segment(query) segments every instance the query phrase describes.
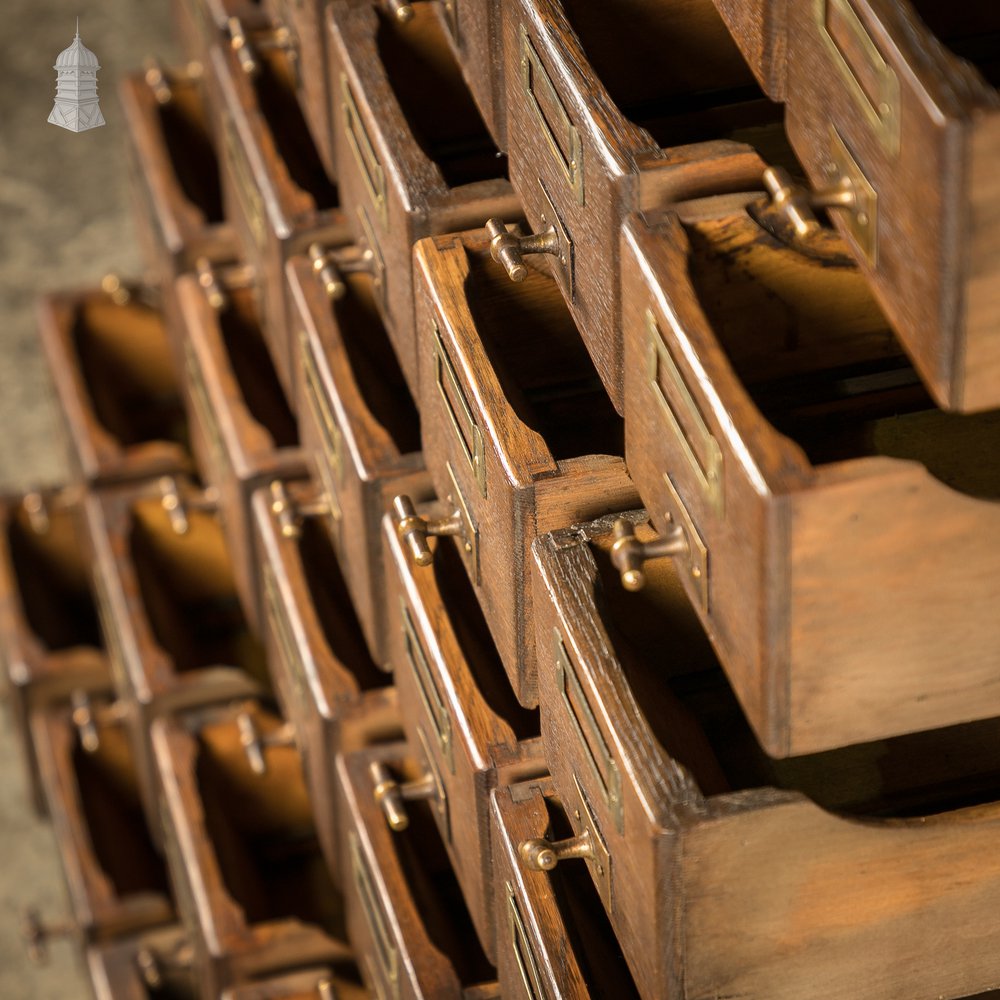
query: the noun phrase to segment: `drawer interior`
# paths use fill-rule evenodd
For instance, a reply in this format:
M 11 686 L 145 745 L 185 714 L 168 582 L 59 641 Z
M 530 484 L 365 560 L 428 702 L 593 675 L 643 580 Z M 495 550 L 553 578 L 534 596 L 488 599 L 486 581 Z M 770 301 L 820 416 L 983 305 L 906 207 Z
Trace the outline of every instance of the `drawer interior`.
M 771 759 L 760 746 L 704 634 L 680 582 L 672 560 L 657 560 L 647 564 L 648 583 L 642 594 L 625 595 L 610 558 L 611 534 L 590 542 L 599 573 L 594 601 L 645 720 L 663 749 L 687 767 L 706 795 L 767 786 L 799 791 L 826 809 L 857 816 L 896 817 L 928 815 L 1000 799 L 1000 720 L 989 720 L 783 760 Z M 642 597 L 633 610 L 624 601 Z
M 952 3 L 947 0 L 910 0 L 911 6 L 939 40 L 956 55 L 974 64 L 991 85 L 1000 87 L 1000 7 L 992 0 L 969 0 L 963 3 Z
M 981 461 L 981 456 L 995 454 L 1000 442 L 1000 412 L 965 415 L 945 413 L 935 407 L 854 265 L 836 255 L 800 252 L 780 242 L 745 214 L 684 224 L 690 246 L 689 273 L 701 307 L 737 375 L 765 419 L 801 447 L 813 465 L 876 455 L 919 461 L 944 484 L 972 496 L 1000 498 L 1000 464 Z
M 613 408 L 555 280 L 528 258 L 526 280 L 513 284 L 504 271 L 491 260 L 488 250 L 478 252 L 467 249 L 468 273 L 465 283 L 465 298 L 482 345 L 506 397 L 520 420 L 542 436 L 556 461 L 589 454 L 623 454 L 624 424 Z
M 72 343 L 80 365 L 81 374 L 97 420 L 123 447 L 153 441 L 169 441 L 187 445 L 187 432 L 184 410 L 172 361 L 167 333 L 159 312 L 134 299 L 120 306 L 101 294 L 86 297 L 75 307 L 72 329 Z
M 78 542 L 74 515 L 65 509 L 49 509 L 49 530 L 43 533 L 34 531 L 25 510 L 19 506 L 10 516 L 7 526 L 7 539 L 20 602 L 28 627 L 46 649 L 52 651 L 82 646 L 102 649 L 103 643 L 89 581 L 89 568 Z
M 260 111 L 273 139 L 279 155 L 294 183 L 312 198 L 317 211 L 332 209 L 339 205 L 337 188 L 325 171 L 296 95 L 294 66 L 285 53 L 278 48 L 266 49 L 254 47 L 261 71 L 252 78 Z
M 781 139 L 782 108 L 766 99 L 711 0 L 620 0 L 614 3 L 595 3 L 590 0 L 562 0 L 564 12 L 578 38 L 597 77 L 602 81 L 619 111 L 633 123 L 647 130 L 661 147 L 721 138 L 753 140 L 738 133 L 771 124 L 774 135 L 764 146 Z
M 540 730 L 538 711 L 526 709 L 518 703 L 490 633 L 480 605 L 456 545 L 444 541 L 436 545 L 432 566 L 443 609 L 446 613 L 476 686 L 489 708 L 508 724 L 519 741 L 538 737 Z
M 405 832 L 391 835 L 390 843 L 423 926 L 432 943 L 453 965 L 456 976 L 463 987 L 496 981 L 496 972 L 484 954 L 433 814 L 433 806 L 427 801 L 406 802 L 409 827 Z M 417 771 L 394 767 L 390 768 L 406 781 L 421 777 Z M 451 823 L 462 822 L 462 818 L 452 815 Z M 380 814 L 374 814 L 374 821 L 385 822 Z
M 195 773 L 208 835 L 228 893 L 243 910 L 248 925 L 293 918 L 318 927 L 340 940 L 345 938 L 342 906 L 322 858 L 314 832 L 312 814 L 297 752 L 289 749 L 273 749 L 267 752 L 267 773 L 255 775 L 246 760 L 234 721 L 207 724 L 198 735 Z M 269 712 L 255 708 L 250 711 L 260 732 L 276 727 L 280 720 Z
M 551 887 L 569 944 L 589 991 L 588 995 L 596 997 L 638 998 L 639 994 L 593 880 L 581 865 L 560 864 L 544 874 Z M 549 796 L 544 799 L 549 820 L 547 839 L 564 839 L 574 837 L 574 832 L 561 805 Z
M 353 273 L 343 276 L 348 292 L 332 304 L 344 348 L 358 389 L 368 410 L 390 437 L 398 453 L 402 455 L 421 451 L 419 414 L 411 395 L 377 306 L 374 281 L 369 274 Z
M 254 420 L 267 431 L 276 448 L 293 447 L 298 445 L 298 428 L 273 364 L 261 327 L 253 288 L 227 288 L 228 303 L 219 313 L 219 325 L 229 364 L 239 386 L 243 401 Z
M 404 25 L 380 5 L 376 7 L 378 26 L 376 41 L 379 57 L 391 88 L 415 140 L 426 156 L 438 166 L 448 187 L 455 187 L 473 182 L 506 177 L 506 158 L 496 149 L 465 82 L 441 22 L 430 4 L 413 4 L 414 17 Z
M 163 861 L 152 844 L 139 796 L 138 777 L 133 764 L 129 741 L 123 724 L 95 721 L 100 743 L 93 752 L 84 751 L 78 739 L 73 739 L 71 764 L 76 779 L 80 804 L 97 862 L 112 884 L 115 895 L 119 900 L 134 894 L 156 893 L 169 897 L 167 877 Z M 71 726 L 69 714 L 65 717 L 67 727 Z
M 167 148 L 171 168 L 187 199 L 201 211 L 208 223 L 215 224 L 224 222 L 219 166 L 206 115 L 200 82 L 174 78 L 170 80 L 171 100 L 166 104 L 156 103 L 162 135 Z
M 314 518 L 305 518 L 301 526 L 301 533 L 297 545 L 311 600 L 328 646 L 333 655 L 355 678 L 361 691 L 386 687 L 392 681 L 372 660 L 345 583 L 338 560 L 325 525 Z
M 174 671 L 179 673 L 217 665 L 240 667 L 266 687 L 270 686 L 264 650 L 249 630 L 241 609 L 221 525 L 216 516 L 196 511 L 188 511 L 189 531 L 183 535 L 175 532 L 158 498 L 138 500 L 131 506 L 127 542 L 145 612 L 155 640 L 171 658 Z

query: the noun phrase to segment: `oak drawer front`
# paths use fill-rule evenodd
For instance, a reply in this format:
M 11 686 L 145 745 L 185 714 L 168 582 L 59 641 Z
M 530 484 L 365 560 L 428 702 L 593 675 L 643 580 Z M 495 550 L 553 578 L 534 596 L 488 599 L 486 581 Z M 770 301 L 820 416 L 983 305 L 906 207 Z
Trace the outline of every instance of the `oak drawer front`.
M 194 276 L 182 276 L 177 283 L 180 309 L 186 326 L 185 353 L 185 389 L 199 469 L 205 482 L 218 491 L 219 509 L 246 614 L 255 631 L 261 626 L 249 506 L 253 488 L 267 481 L 303 477 L 308 469 L 304 452 L 299 445 L 297 424 L 268 353 L 258 318 L 253 288 L 243 268 L 219 272 L 217 286 L 221 297 L 213 300 Z
M 663 563 L 648 583 L 639 609 L 603 597 L 614 575 L 612 520 L 544 536 L 535 546 L 539 582 L 551 601 L 538 626 L 550 631 L 551 668 L 557 665 L 557 630 L 579 687 L 564 698 L 557 669 L 545 669 L 541 703 L 543 738 L 551 758 L 553 785 L 564 803 L 579 802 L 579 817 L 569 809 L 574 840 L 563 843 L 559 865 L 574 865 L 572 846 L 589 846 L 587 864 L 644 995 L 671 995 L 679 982 L 703 997 L 728 988 L 759 996 L 796 997 L 807 977 L 824 970 L 820 997 L 883 996 L 897 977 L 858 952 L 852 937 L 858 930 L 887 949 L 905 940 L 907 991 L 975 992 L 996 973 L 996 961 L 968 966 L 963 948 L 943 977 L 951 986 L 918 986 L 925 975 L 943 976 L 910 936 L 917 924 L 949 937 L 965 909 L 975 909 L 996 892 L 999 869 L 991 869 L 966 892 L 951 893 L 976 841 L 991 835 L 1000 819 L 997 805 L 976 806 L 992 796 L 996 719 L 782 761 L 765 754 L 715 660 L 673 568 Z M 886 909 L 854 879 L 864 870 L 864 886 L 909 884 L 908 903 Z M 729 956 L 728 935 L 754 910 L 762 919 Z M 783 893 L 773 894 L 778 881 L 807 904 L 812 920 Z M 832 931 L 841 906 L 852 911 L 851 929 Z M 613 790 L 620 786 L 622 809 L 615 816 Z M 680 886 L 680 895 L 663 895 L 662 885 Z M 966 792 L 956 797 L 953 782 L 960 776 Z
M 223 530 L 215 514 L 200 508 L 198 492 L 173 481 L 177 492 L 160 492 L 163 484 L 156 482 L 105 490 L 83 501 L 93 569 L 93 589 L 112 676 L 130 736 L 151 831 L 155 838 L 160 830 L 148 736 L 150 722 L 156 715 L 257 694 L 269 686 L 263 650 L 253 639 L 241 609 Z
M 717 262 L 753 237 L 755 222 L 725 207 L 718 218 L 682 224 L 675 215 L 645 234 L 631 224 L 623 242 L 628 287 L 624 310 L 633 419 L 626 421 L 629 466 L 659 532 L 680 545 L 685 584 L 762 743 L 779 757 L 994 716 L 1000 692 L 983 653 L 999 636 L 984 593 L 973 581 L 994 571 L 1000 554 L 971 540 L 992 537 L 996 529 L 998 484 L 978 456 L 992 448 L 999 428 L 995 414 L 957 417 L 935 410 L 870 297 L 861 275 L 845 264 L 836 240 L 814 248 L 812 262 L 788 247 L 758 244 L 724 304 L 710 297 L 718 274 L 694 245 L 714 245 Z M 925 572 L 912 533 L 925 521 L 936 526 L 929 544 L 940 556 L 931 575 Z M 766 340 L 741 337 L 749 316 L 772 338 L 799 337 L 794 350 L 772 351 Z M 722 450 L 721 494 L 711 497 L 706 428 Z M 644 285 L 635 266 L 639 260 L 661 275 L 656 289 Z M 681 377 L 671 392 L 660 347 L 665 347 Z M 784 275 L 785 291 L 770 299 L 770 270 Z M 896 679 L 893 665 L 906 649 L 906 677 Z M 952 534 L 956 524 L 966 525 L 968 548 Z M 963 634 L 959 649 L 942 637 Z M 947 599 L 955 592 L 968 595 L 959 605 Z M 948 628 L 941 632 L 942 607 L 947 607 Z M 693 273 L 695 284 L 672 276 Z M 806 282 L 792 290 L 796 272 Z M 862 593 L 865 605 L 849 613 Z
M 438 9 L 438 15 L 444 25 L 467 84 L 485 124 L 499 149 L 506 152 L 506 101 L 501 26 L 501 0 L 443 0 Z
M 427 802 L 407 802 L 409 829 L 393 834 L 374 796 L 384 777 L 400 783 L 426 774 L 410 757 L 406 743 L 392 743 L 339 757 L 337 766 L 343 800 L 345 833 L 342 865 L 349 938 L 355 943 L 364 983 L 375 996 L 387 999 L 424 997 L 461 998 L 465 988 L 495 981 L 495 973 L 480 949 L 430 812 L 435 807 Z
M 183 928 L 175 924 L 124 937 L 118 940 L 93 944 L 85 950 L 86 967 L 95 1000 L 148 1000 L 155 995 L 149 983 L 151 969 L 159 976 L 164 988 L 171 990 L 178 1000 L 194 1000 L 197 994 L 192 966 L 194 959 L 193 949 Z
M 128 126 L 128 158 L 131 187 L 137 209 L 134 215 L 146 266 L 156 275 L 161 284 L 173 280 L 181 271 L 193 269 L 200 256 L 219 263 L 235 258 L 235 236 L 223 215 L 218 159 L 206 109 L 201 77 L 184 70 L 166 69 L 154 64 L 143 74 L 134 74 L 123 79 L 119 87 L 119 96 Z
M 238 715 L 244 712 L 258 732 L 266 735 L 280 726 L 280 718 L 256 701 L 155 720 L 151 732 L 163 813 L 166 856 L 180 911 L 199 951 L 200 986 L 205 995 L 218 996 L 223 988 L 291 966 L 319 965 L 345 956 L 346 947 L 336 933 L 342 919 L 339 902 L 314 839 L 313 818 L 297 752 L 290 748 L 270 747 L 265 774 L 253 773 L 242 745 Z
M 73 692 L 103 691 L 110 687 L 110 672 L 91 587 L 87 555 L 79 533 L 79 497 L 72 487 L 0 498 L 0 681 L 27 772 L 31 803 L 40 816 L 46 811 L 29 724 L 31 713 L 55 704 L 67 704 Z
M 238 17 L 243 27 L 257 27 L 266 23 L 256 0 L 170 0 L 182 50 L 188 59 L 198 61 L 208 68 L 210 51 L 218 45 L 230 42 L 227 28 L 229 17 Z
M 421 345 L 421 408 L 424 457 L 438 495 L 459 524 L 457 542 L 517 697 L 528 708 L 536 704 L 529 591 L 523 585 L 531 541 L 540 525 L 565 524 L 610 510 L 613 503 L 628 506 L 634 492 L 621 459 L 621 424 L 608 399 L 554 281 L 530 263 L 525 281 L 513 285 L 495 274 L 483 231 L 423 241 L 416 251 L 418 282 L 417 318 Z
M 976 63 L 976 43 L 1000 31 L 1000 16 L 992 7 L 953 9 L 944 4 L 922 6 L 930 28 L 919 20 L 910 3 L 892 4 L 879 0 L 814 0 L 789 6 L 788 91 L 788 137 L 817 189 L 846 182 L 858 193 L 857 209 L 832 213 L 932 395 L 942 407 L 969 412 L 999 406 L 1000 341 L 995 334 L 997 307 L 991 290 L 998 276 L 991 224 L 986 221 L 997 198 L 989 163 L 1000 134 L 1000 101 L 994 86 L 947 46 L 963 36 L 972 49 L 957 41 L 958 52 Z M 979 46 L 986 71 L 990 45 Z
M 264 5 L 271 17 L 273 39 L 290 56 L 291 72 L 300 105 L 322 163 L 329 176 L 335 179 L 329 99 L 327 84 L 326 46 L 324 28 L 323 0 L 264 0 Z
M 160 311 L 149 303 L 153 295 L 145 289 L 120 285 L 115 278 L 103 289 L 48 295 L 39 302 L 38 329 L 67 432 L 74 475 L 78 481 L 96 486 L 191 469 L 179 379 L 171 359 L 171 349 Z
M 57 844 L 73 921 L 84 941 L 117 936 L 172 921 L 173 911 L 165 869 L 148 833 L 141 803 L 138 774 L 121 718 L 114 718 L 109 692 L 95 693 L 87 706 L 90 716 L 78 729 L 73 719 L 80 714 L 68 705 L 39 707 L 31 716 L 30 727 L 48 813 L 59 834 Z M 131 845 L 127 856 L 120 851 L 122 841 Z
M 519 209 L 494 148 L 465 85 L 434 4 L 414 4 L 414 18 L 402 25 L 379 5 L 353 4 L 339 0 L 328 5 L 329 83 L 338 182 L 346 214 L 358 245 L 371 254 L 380 308 L 411 392 L 418 394 L 418 360 L 413 314 L 412 244 L 420 237 L 480 225 L 489 214 L 519 214 Z M 425 137 L 421 145 L 410 128 L 410 118 Z
M 385 571 L 380 517 L 392 496 L 421 490 L 425 476 L 420 448 L 419 416 L 373 300 L 377 295 L 374 280 L 366 273 L 341 272 L 358 261 L 359 252 L 350 257 L 328 250 L 326 259 L 345 288 L 342 298 L 331 300 L 315 267 L 305 258 L 295 257 L 287 267 L 291 307 L 290 328 L 296 343 L 295 361 L 300 433 L 327 511 L 324 519 L 340 560 L 346 582 L 370 648 L 377 661 L 384 662 L 383 638 L 386 630 Z
M 431 566 L 416 566 L 399 538 L 392 517 L 385 518 L 385 532 L 390 564 L 388 652 L 401 704 L 404 725 L 411 747 L 422 747 L 445 793 L 449 808 L 433 812 L 484 950 L 493 958 L 497 912 L 490 861 L 492 850 L 488 795 L 492 788 L 509 780 L 511 771 L 545 768 L 540 759 L 537 715 L 518 705 L 458 553 L 446 539 L 436 545 Z
M 315 814 L 316 829 L 328 865 L 338 885 L 343 879 L 338 869 L 341 838 L 333 763 L 336 755 L 399 731 L 394 693 L 387 677 L 372 660 L 354 612 L 331 543 L 323 525 L 310 517 L 298 519 L 296 513 L 314 501 L 315 490 L 305 482 L 278 488 L 262 487 L 254 492 L 252 507 L 260 572 L 262 636 L 278 698 L 293 728 Z
M 227 990 L 222 993 L 220 1000 L 325 1000 L 331 995 L 344 1000 L 366 1000 L 370 995 L 360 983 L 358 973 L 353 962 L 345 961 L 335 969 L 327 968 L 311 969 L 283 975 L 279 975 Z
M 761 87 L 772 100 L 783 101 L 786 95 L 788 27 L 787 0 L 714 0 L 715 5 Z
M 622 347 L 619 321 L 620 277 L 612 247 L 626 212 L 637 210 L 645 183 L 639 172 L 643 159 L 656 168 L 663 146 L 672 157 L 676 146 L 736 136 L 741 125 L 777 120 L 781 109 L 768 110 L 711 0 L 679 7 L 634 3 L 627 12 L 611 5 L 562 4 L 557 0 L 514 0 L 503 5 L 503 35 L 511 179 L 533 232 L 551 234 L 549 265 L 568 303 L 615 408 L 623 413 Z M 682 70 L 667 74 L 640 73 L 638 67 L 657 63 L 652 50 L 661 52 L 676 49 L 689 53 Z M 717 113 L 704 91 L 717 91 L 733 104 Z M 703 119 L 677 109 L 693 93 Z M 601 75 L 590 65 L 588 46 L 602 65 Z M 696 53 L 713 66 L 714 76 L 707 77 Z M 647 204 L 662 203 L 667 193 L 644 197 Z M 618 109 L 636 106 L 634 122 Z
M 502 997 L 542 1000 L 551 997 L 584 998 L 605 996 L 638 997 L 636 990 L 584 870 L 578 866 L 560 864 L 552 871 L 529 871 L 521 857 L 521 844 L 553 836 L 553 822 L 558 830 L 566 825 L 566 816 L 553 797 L 550 780 L 541 779 L 497 788 L 491 796 L 496 845 L 494 874 L 498 909 L 497 970 Z
M 288 258 L 317 239 L 339 244 L 348 238 L 335 187 L 322 165 L 297 102 L 292 81 L 293 61 L 281 49 L 256 45 L 248 35 L 247 50 L 252 52 L 258 72 L 248 76 L 232 49 L 218 49 L 212 52 L 212 64 L 222 98 L 220 152 L 226 215 L 233 220 L 245 260 L 254 268 L 261 324 L 284 389 L 291 395 L 291 348 L 286 335 L 287 307 L 283 266 Z

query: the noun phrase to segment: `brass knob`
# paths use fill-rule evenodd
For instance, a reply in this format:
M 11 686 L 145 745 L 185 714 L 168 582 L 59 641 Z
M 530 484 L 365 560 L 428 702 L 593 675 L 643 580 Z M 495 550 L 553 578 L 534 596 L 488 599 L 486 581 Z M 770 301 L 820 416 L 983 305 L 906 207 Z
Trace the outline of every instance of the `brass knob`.
M 413 4 L 404 0 L 385 0 L 385 5 L 389 12 L 395 16 L 400 23 L 405 23 L 409 21 L 413 18 L 414 14 Z
M 318 243 L 312 243 L 307 250 L 314 272 L 331 300 L 339 300 L 345 296 L 347 289 L 346 284 L 337 265 L 330 254 Z
M 92 704 L 88 692 L 78 688 L 70 694 L 71 712 L 71 720 L 77 732 L 81 747 L 88 753 L 95 753 L 100 747 L 98 723 L 105 724 L 120 721 L 125 718 L 125 702 L 117 701 L 107 704 L 103 704 L 95 708 Z
M 177 534 L 184 535 L 190 530 L 188 512 L 192 510 L 214 512 L 217 508 L 218 493 L 214 488 L 198 491 L 190 490 L 182 496 L 180 487 L 174 476 L 162 476 L 158 482 L 161 498 L 161 506 L 168 516 L 172 530 Z
M 518 851 L 523 864 L 532 871 L 550 871 L 561 861 L 574 858 L 593 858 L 594 854 L 589 831 L 585 831 L 579 835 L 562 840 L 553 841 L 543 838 L 536 838 L 524 841 L 519 846 Z
M 490 250 L 492 258 L 503 266 L 511 280 L 517 282 L 523 281 L 527 275 L 527 268 L 523 262 L 523 256 L 530 254 L 545 253 L 560 256 L 561 250 L 558 234 L 553 224 L 540 233 L 523 236 L 508 231 L 502 219 L 492 218 L 486 222 L 486 229 L 491 241 Z
M 144 59 L 144 78 L 147 85 L 152 91 L 159 105 L 168 105 L 173 100 L 173 93 L 167 74 L 159 60 L 151 56 Z
M 144 982 L 150 989 L 157 990 L 161 989 L 163 985 L 163 977 L 158 958 L 151 949 L 144 947 L 136 952 L 135 959 L 136 965 Z
M 228 17 L 227 25 L 231 48 L 237 56 L 243 71 L 247 76 L 255 76 L 259 71 L 259 64 L 253 52 L 244 28 L 239 18 L 235 16 Z
M 265 734 L 260 733 L 252 716 L 246 712 L 241 712 L 236 716 L 236 721 L 240 742 L 252 771 L 259 776 L 266 774 L 267 766 L 264 751 L 269 748 L 278 747 L 295 747 L 295 728 L 291 722 L 287 722 L 272 732 Z
M 22 500 L 22 506 L 28 518 L 32 531 L 36 534 L 47 534 L 50 529 L 51 525 L 48 503 L 44 495 L 36 491 L 26 493 Z
M 46 963 L 48 959 L 48 941 L 57 938 L 69 938 L 75 933 L 75 927 L 70 921 L 62 921 L 51 923 L 44 922 L 37 909 L 32 906 L 23 910 L 21 922 L 21 937 L 27 956 L 32 963 L 39 965 Z
M 275 480 L 270 484 L 271 500 L 271 511 L 275 516 L 283 537 L 297 539 L 302 536 L 302 522 L 309 518 L 329 514 L 331 509 L 329 504 L 320 498 L 306 502 L 295 502 L 289 495 L 285 485 L 281 480 Z
M 857 207 L 857 194 L 849 177 L 844 176 L 839 183 L 813 191 L 795 183 L 785 169 L 780 167 L 769 167 L 763 174 L 764 185 L 771 197 L 772 206 L 788 220 L 798 236 L 805 237 L 820 227 L 813 210 L 819 208 L 855 211 Z
M 430 519 L 417 514 L 411 498 L 405 495 L 398 495 L 393 500 L 392 504 L 396 522 L 397 535 L 407 547 L 414 562 L 419 566 L 429 565 L 433 559 L 433 555 L 427 543 L 427 536 L 455 536 L 463 534 L 464 526 L 460 512 L 457 510 L 448 517 L 441 519 Z
M 672 526 L 667 533 L 651 541 L 640 541 L 636 535 L 633 524 L 625 518 L 618 518 L 614 525 L 614 540 L 611 550 L 611 562 L 621 575 L 622 584 L 626 590 L 634 592 L 640 590 L 645 586 L 646 578 L 642 567 L 647 560 L 687 554 L 689 550 L 685 533 L 679 525 Z
M 227 297 L 219 281 L 212 264 L 207 257 L 202 256 L 196 259 L 196 271 L 199 284 L 203 290 L 207 300 L 212 309 L 218 312 L 226 308 L 228 301 Z
M 437 786 L 432 774 L 428 774 L 416 781 L 402 783 L 398 783 L 384 763 L 375 760 L 368 766 L 373 783 L 373 795 L 376 802 L 381 808 L 391 829 L 398 832 L 409 828 L 409 818 L 404 804 L 408 801 L 425 800 L 437 797 Z
M 120 306 L 128 303 L 131 298 L 131 292 L 118 275 L 114 273 L 108 273 L 101 279 L 101 287 L 103 292 L 111 299 L 113 303 Z

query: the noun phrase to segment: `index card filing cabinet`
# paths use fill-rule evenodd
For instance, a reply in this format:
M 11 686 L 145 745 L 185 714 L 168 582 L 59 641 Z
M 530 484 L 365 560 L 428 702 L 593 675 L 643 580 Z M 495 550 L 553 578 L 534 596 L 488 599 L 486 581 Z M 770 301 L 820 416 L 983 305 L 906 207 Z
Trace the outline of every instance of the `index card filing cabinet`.
M 62 932 L 83 949 L 97 1000 L 482 1000 L 640 997 L 644 1000 L 967 1000 L 1000 997 L 1000 334 L 1000 172 L 995 167 L 1000 14 L 985 0 L 171 0 L 187 62 L 174 68 L 151 59 L 121 86 L 144 279 L 46 295 L 39 322 L 71 442 L 69 484 L 0 498 L 0 654 L 38 809 L 53 820 L 70 897 L 67 919 L 24 922 L 33 954 Z

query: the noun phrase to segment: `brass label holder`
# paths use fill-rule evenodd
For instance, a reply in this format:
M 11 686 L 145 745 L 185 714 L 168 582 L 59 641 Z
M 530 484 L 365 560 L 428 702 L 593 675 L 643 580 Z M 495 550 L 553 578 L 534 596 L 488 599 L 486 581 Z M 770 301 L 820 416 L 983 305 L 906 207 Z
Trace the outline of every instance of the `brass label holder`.
M 567 717 L 571 724 L 575 738 L 584 751 L 583 756 L 589 766 L 617 831 L 623 833 L 624 822 L 620 771 L 600 728 L 561 635 L 554 629 L 557 680 Z
M 475 586 L 480 586 L 479 539 L 479 532 L 476 523 L 473 519 L 463 492 L 459 485 L 452 466 L 450 462 L 445 462 L 446 469 L 452 488 L 447 497 L 448 502 L 453 504 L 462 521 L 461 546 L 463 552 L 469 561 L 471 570 L 470 576 Z
M 542 986 L 537 960 L 535 956 L 512 884 L 508 880 L 505 884 L 508 901 L 508 922 L 510 930 L 513 952 L 525 993 L 531 1000 L 544 1000 L 545 996 Z
M 263 567 L 263 578 L 267 616 L 292 681 L 296 701 L 300 708 L 304 702 L 304 681 L 301 657 L 294 639 L 292 626 L 287 609 L 281 597 L 272 566 L 265 561 Z
M 446 414 L 481 495 L 485 498 L 487 494 L 484 436 L 468 403 L 449 354 L 443 342 L 438 325 L 433 323 L 433 339 L 435 379 Z
M 549 74 L 545 68 L 535 47 L 528 35 L 526 26 L 522 24 L 520 29 L 521 73 L 522 89 L 529 107 L 533 112 L 553 158 L 558 165 L 578 204 L 585 205 L 583 150 L 579 131 L 572 122 Z M 554 122 L 546 112 L 546 106 L 550 109 Z
M 362 853 L 356 831 L 349 832 L 349 849 L 353 878 L 364 915 L 373 939 L 375 964 L 377 975 L 373 977 L 380 1000 L 394 1000 L 399 997 L 400 989 L 399 975 L 400 955 L 392 939 L 388 925 L 388 918 L 381 905 L 375 889 L 372 873 L 366 857 Z
M 853 204 L 849 210 L 839 213 L 848 234 L 871 267 L 878 264 L 878 194 L 838 131 L 830 125 L 830 161 L 824 166 L 831 188 L 841 187 L 850 190 L 853 196 Z
M 684 532 L 687 545 L 687 556 L 675 556 L 680 566 L 685 566 L 693 585 L 701 611 L 707 612 L 709 605 L 709 570 L 708 551 L 690 516 L 686 506 L 683 502 L 669 475 L 664 473 L 663 478 L 671 503 L 667 514 L 672 522 L 679 525 Z
M 345 132 L 358 167 L 366 190 L 383 226 L 387 226 L 387 205 L 386 182 L 384 170 L 379 160 L 357 104 L 354 93 L 346 74 L 341 72 L 342 106 L 345 124 Z

